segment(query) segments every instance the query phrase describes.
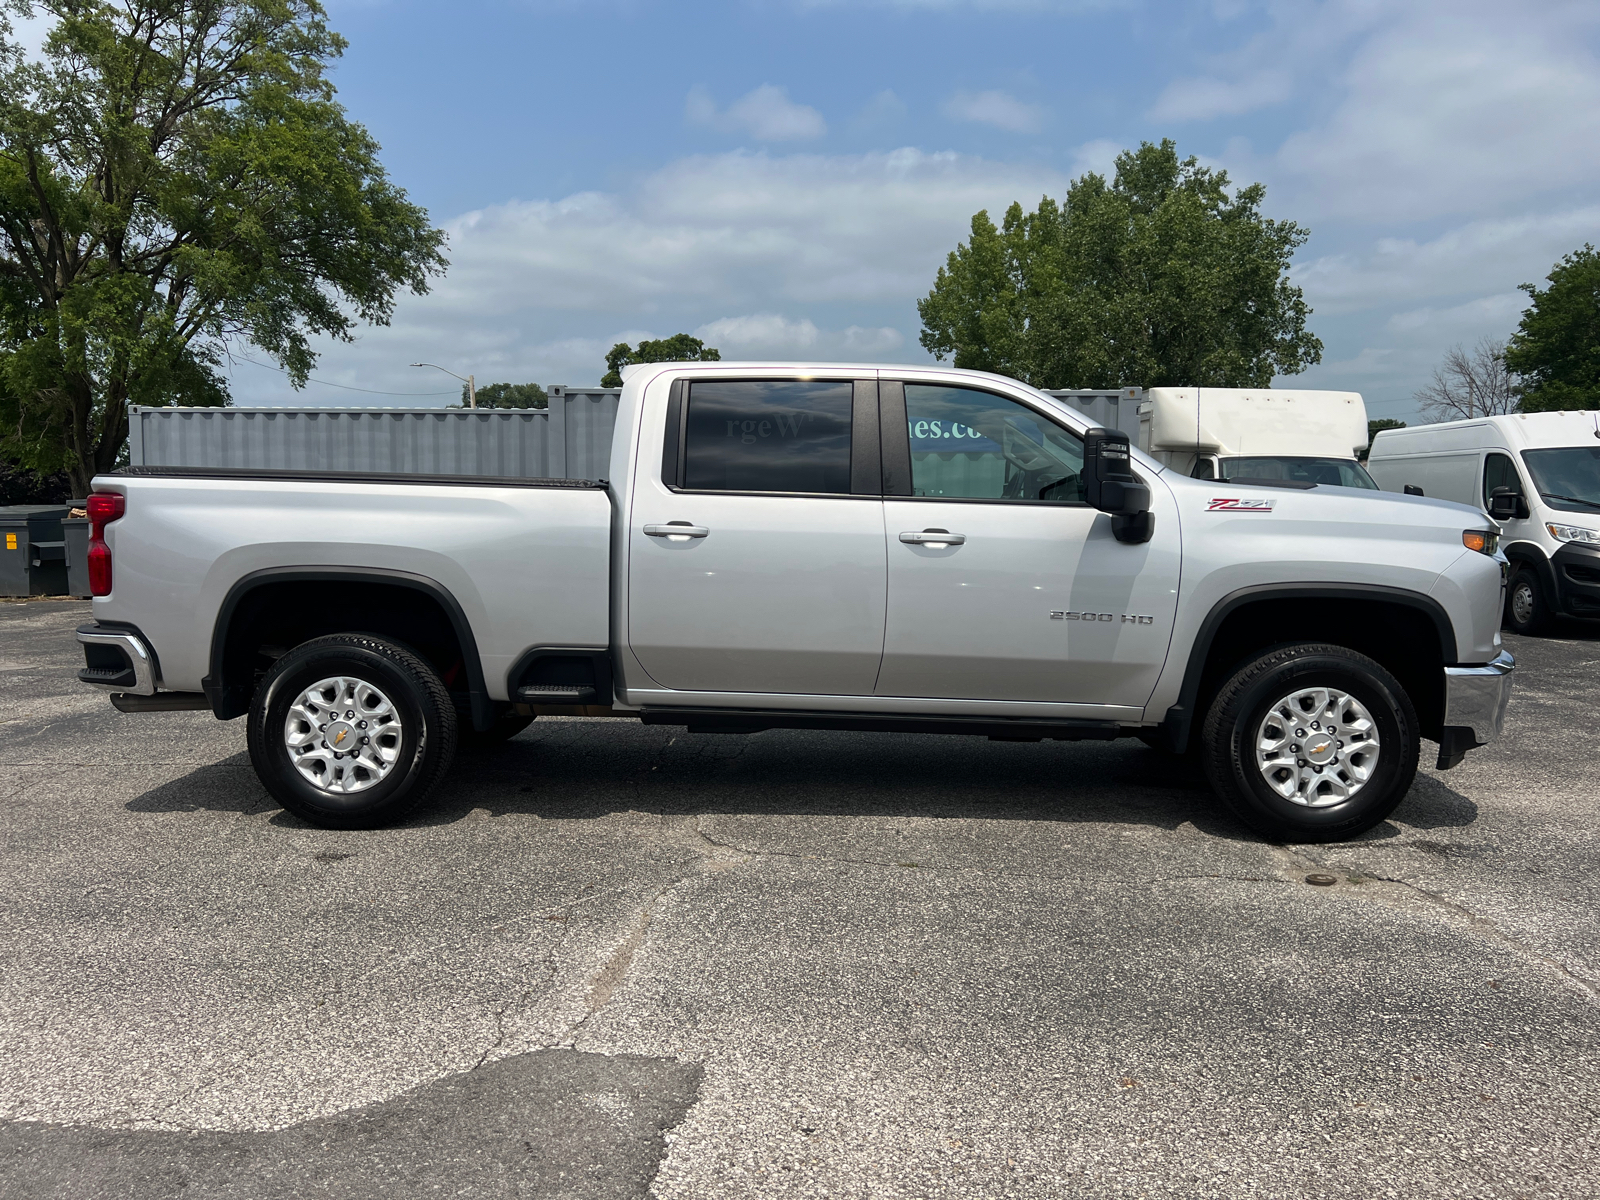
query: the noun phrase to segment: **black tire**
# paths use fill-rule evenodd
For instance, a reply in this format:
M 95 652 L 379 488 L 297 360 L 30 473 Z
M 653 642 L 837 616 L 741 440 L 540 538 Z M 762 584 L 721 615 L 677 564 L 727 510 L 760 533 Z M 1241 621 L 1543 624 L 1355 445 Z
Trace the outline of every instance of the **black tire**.
M 472 726 L 469 719 L 458 721 L 458 747 L 463 750 L 481 750 L 502 744 L 529 727 L 536 718 L 532 716 L 522 716 L 509 709 L 498 715 L 494 723 L 487 730 L 479 731 Z
M 1204 765 L 1213 788 L 1240 820 L 1269 839 L 1285 842 L 1333 842 L 1357 836 L 1387 818 L 1409 791 L 1418 765 L 1420 742 L 1417 718 L 1411 700 L 1392 675 L 1374 660 L 1343 647 L 1324 644 L 1298 644 L 1275 648 L 1239 669 L 1221 688 L 1208 710 L 1202 733 Z M 1273 789 L 1256 758 L 1256 741 L 1271 710 L 1297 690 L 1332 686 L 1365 707 L 1378 737 L 1377 761 L 1367 779 L 1346 799 L 1317 808 L 1285 798 Z M 1351 751 L 1335 737 L 1335 748 L 1324 751 L 1325 738 L 1316 750 L 1341 756 L 1328 763 L 1327 777 L 1299 772 L 1293 763 L 1284 763 L 1285 786 L 1293 788 L 1296 777 L 1312 781 L 1311 790 L 1330 792 L 1359 765 L 1359 741 Z
M 1551 613 L 1546 587 L 1537 570 L 1525 563 L 1516 569 L 1506 591 L 1505 624 L 1515 632 L 1527 636 L 1538 636 L 1550 629 Z
M 248 748 L 255 771 L 268 791 L 286 810 L 317 826 L 341 829 L 370 829 L 398 822 L 417 808 L 442 780 L 454 756 L 457 737 L 456 717 L 449 693 L 433 668 L 408 649 L 369 635 L 350 633 L 318 638 L 295 647 L 277 661 L 258 687 L 248 718 Z M 292 706 L 316 683 L 338 676 L 367 684 L 385 698 L 398 720 L 398 731 L 384 748 L 395 755 L 381 777 L 357 763 L 319 764 L 320 750 L 332 750 L 325 742 L 308 746 L 307 769 L 350 771 L 356 785 L 348 792 L 328 790 L 308 780 L 292 759 L 286 732 Z M 348 730 L 357 739 L 364 734 L 352 725 Z M 332 726 L 343 726 L 335 711 Z M 302 721 L 301 728 L 316 737 Z

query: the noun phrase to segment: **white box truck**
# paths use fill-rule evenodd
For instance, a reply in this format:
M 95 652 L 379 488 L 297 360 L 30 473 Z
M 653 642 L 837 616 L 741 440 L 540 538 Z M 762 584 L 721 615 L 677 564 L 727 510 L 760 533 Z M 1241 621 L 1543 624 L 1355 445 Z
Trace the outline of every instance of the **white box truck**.
M 1264 484 L 1304 483 L 1378 490 L 1356 457 L 1368 444 L 1367 413 L 1360 393 L 1287 389 L 1171 388 L 1151 388 L 1148 399 L 1140 408 L 1138 447 L 1176 472 L 1196 478 Z
M 1545 631 L 1555 615 L 1600 619 L 1600 411 L 1566 411 L 1498 416 L 1379 432 L 1374 440 L 1368 468 L 1383 489 L 1468 504 L 1492 516 L 1502 526 L 1501 544 L 1513 572 L 1508 591 L 1506 621 L 1516 632 L 1532 635 Z

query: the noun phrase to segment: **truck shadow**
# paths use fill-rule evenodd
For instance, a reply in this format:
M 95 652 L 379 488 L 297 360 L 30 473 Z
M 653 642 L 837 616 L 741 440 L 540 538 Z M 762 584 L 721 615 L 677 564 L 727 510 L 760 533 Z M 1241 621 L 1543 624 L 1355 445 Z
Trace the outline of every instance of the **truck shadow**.
M 548 821 L 595 820 L 630 811 L 676 816 L 745 815 L 971 819 L 1143 825 L 1170 831 L 1188 822 L 1207 835 L 1237 842 L 1261 840 L 1224 811 L 1194 764 L 1159 754 L 1132 740 L 1104 743 L 1008 743 L 937 735 L 830 733 L 777 730 L 745 736 L 705 735 L 615 721 L 542 721 L 502 746 L 462 750 L 444 787 L 406 825 L 422 828 L 455 824 L 476 813 L 531 816 Z M 131 811 L 262 813 L 276 809 L 242 753 L 195 771 L 128 802 Z M 1420 776 L 1396 816 L 1408 826 L 1421 829 L 1460 828 L 1477 819 L 1477 804 L 1429 775 Z M 1362 840 L 1384 840 L 1401 832 L 1385 821 Z M 298 819 L 279 811 L 273 822 L 299 826 Z

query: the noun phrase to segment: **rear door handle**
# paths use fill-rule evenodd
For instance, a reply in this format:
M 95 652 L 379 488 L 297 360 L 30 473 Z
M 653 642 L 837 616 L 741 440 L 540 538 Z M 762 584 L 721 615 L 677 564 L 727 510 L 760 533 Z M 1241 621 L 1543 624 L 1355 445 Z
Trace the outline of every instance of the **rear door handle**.
M 899 533 L 899 541 L 908 544 L 938 547 L 965 544 L 965 535 L 953 533 L 943 529 L 929 529 L 921 531 L 907 531 Z
M 643 531 L 646 535 L 654 537 L 683 538 L 703 538 L 709 535 L 709 528 L 692 525 L 687 522 L 672 522 L 665 524 L 644 524 Z

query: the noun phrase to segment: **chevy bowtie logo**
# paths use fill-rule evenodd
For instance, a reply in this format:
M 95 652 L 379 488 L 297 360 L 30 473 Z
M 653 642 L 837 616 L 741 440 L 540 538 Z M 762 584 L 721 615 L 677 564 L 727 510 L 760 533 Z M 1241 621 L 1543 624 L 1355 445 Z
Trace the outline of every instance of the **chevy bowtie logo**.
M 340 745 L 349 731 L 347 730 L 341 730 L 335 738 L 335 746 Z

